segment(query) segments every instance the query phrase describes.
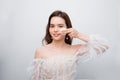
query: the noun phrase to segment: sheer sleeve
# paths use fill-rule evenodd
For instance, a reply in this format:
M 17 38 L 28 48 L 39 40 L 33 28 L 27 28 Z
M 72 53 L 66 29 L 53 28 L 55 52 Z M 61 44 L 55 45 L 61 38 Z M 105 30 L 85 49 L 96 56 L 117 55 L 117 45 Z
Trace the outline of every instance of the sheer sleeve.
M 34 59 L 31 65 L 28 69 L 28 71 L 30 74 L 30 80 L 42 80 L 41 76 L 42 78 L 41 74 L 42 64 L 43 63 L 42 60 L 36 59 Z
M 99 35 L 89 35 L 89 40 L 86 44 L 82 44 L 81 46 L 76 53 L 78 63 L 79 62 L 85 62 L 98 55 L 103 53 L 109 48 L 108 41 L 104 38 Z

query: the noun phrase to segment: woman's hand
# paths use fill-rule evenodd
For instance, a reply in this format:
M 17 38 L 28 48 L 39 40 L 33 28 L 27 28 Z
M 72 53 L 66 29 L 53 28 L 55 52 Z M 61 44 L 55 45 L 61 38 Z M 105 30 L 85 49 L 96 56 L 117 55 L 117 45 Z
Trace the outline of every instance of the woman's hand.
M 72 38 L 78 38 L 78 36 L 79 32 L 73 28 L 70 28 L 66 29 L 67 34 Z
M 72 38 L 77 38 L 82 40 L 86 42 L 88 42 L 89 38 L 89 36 L 85 34 L 78 32 L 76 29 L 72 28 L 66 28 L 68 29 L 64 28 L 61 30 L 64 35 L 67 34 Z

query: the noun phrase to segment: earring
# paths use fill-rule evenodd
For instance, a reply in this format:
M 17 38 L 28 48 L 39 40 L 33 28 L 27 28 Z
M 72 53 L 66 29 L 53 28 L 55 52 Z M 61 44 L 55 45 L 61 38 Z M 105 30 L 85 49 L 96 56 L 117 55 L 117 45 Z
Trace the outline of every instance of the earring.
M 67 41 L 69 39 L 67 35 L 66 38 Z

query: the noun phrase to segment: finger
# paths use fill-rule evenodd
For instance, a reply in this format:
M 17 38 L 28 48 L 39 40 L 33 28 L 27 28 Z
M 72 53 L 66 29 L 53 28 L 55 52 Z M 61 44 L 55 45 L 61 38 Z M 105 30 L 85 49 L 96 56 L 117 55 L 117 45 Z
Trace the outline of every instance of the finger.
M 66 33 L 71 33 L 72 31 L 69 27 L 67 30 L 66 28 Z
M 71 37 L 69 38 L 73 38 L 73 35 L 71 33 L 67 34 Z

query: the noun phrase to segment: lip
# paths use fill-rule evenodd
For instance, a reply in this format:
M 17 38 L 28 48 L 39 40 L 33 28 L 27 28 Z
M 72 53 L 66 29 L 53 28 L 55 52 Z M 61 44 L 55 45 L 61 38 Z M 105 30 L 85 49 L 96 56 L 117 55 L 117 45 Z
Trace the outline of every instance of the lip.
M 60 34 L 53 34 L 54 37 L 58 37 Z

